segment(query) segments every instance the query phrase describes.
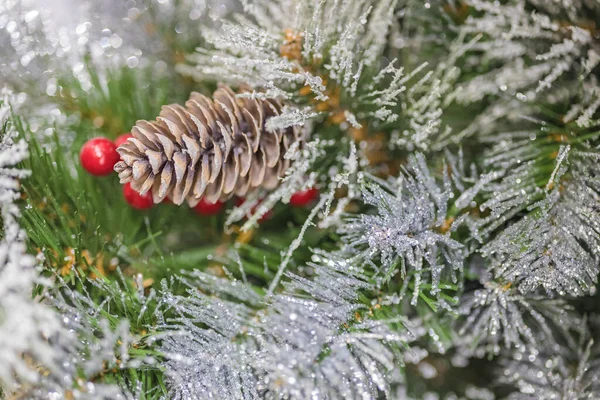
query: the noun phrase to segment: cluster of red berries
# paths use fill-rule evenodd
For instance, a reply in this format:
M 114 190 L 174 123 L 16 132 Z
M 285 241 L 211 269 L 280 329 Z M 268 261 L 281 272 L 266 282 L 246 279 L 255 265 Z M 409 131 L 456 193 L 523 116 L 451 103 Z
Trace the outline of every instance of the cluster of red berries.
M 97 176 L 105 176 L 111 174 L 116 163 L 120 160 L 120 156 L 115 149 L 125 142 L 133 136 L 129 133 L 117 137 L 114 142 L 106 138 L 100 137 L 88 140 L 83 146 L 80 153 L 80 161 L 83 168 L 92 175 Z M 140 209 L 146 209 L 151 208 L 154 204 L 151 193 L 147 193 L 143 195 L 133 189 L 129 183 L 123 185 L 123 193 L 126 200 L 133 208 Z M 317 198 L 319 193 L 316 188 L 311 188 L 306 190 L 298 192 L 291 196 L 290 203 L 292 206 L 301 207 L 305 206 L 313 202 Z M 201 215 L 208 216 L 218 214 L 224 206 L 223 202 L 210 203 L 203 199 L 194 207 L 194 211 Z M 237 206 L 241 205 L 245 199 L 239 199 Z M 260 220 L 268 219 L 270 214 L 268 213 Z
M 80 161 L 83 168 L 92 175 L 97 176 L 105 176 L 111 174 L 116 163 L 120 160 L 120 156 L 115 149 L 128 140 L 132 135 L 128 133 L 118 137 L 114 142 L 106 138 L 102 137 L 94 138 L 86 142 L 83 146 L 80 153 Z M 147 209 L 153 206 L 152 195 L 148 193 L 141 195 L 131 188 L 130 184 L 123 185 L 123 193 L 126 200 L 131 206 L 137 209 Z

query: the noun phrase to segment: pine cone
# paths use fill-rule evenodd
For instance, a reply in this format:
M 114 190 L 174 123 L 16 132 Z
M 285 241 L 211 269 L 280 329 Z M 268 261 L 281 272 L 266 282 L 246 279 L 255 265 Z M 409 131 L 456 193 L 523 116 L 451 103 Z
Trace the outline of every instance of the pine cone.
M 192 208 L 203 197 L 210 202 L 223 201 L 235 195 L 242 196 L 259 187 L 271 189 L 277 186 L 279 178 L 289 165 L 289 161 L 283 157 L 290 145 L 300 139 L 299 128 L 292 127 L 271 132 L 266 130 L 265 123 L 269 118 L 280 114 L 283 104 L 273 99 L 238 98 L 229 87 L 222 86 L 215 91 L 212 100 L 198 93 L 193 92 L 184 107 L 177 105 L 164 106 L 156 121 L 139 121 L 132 129 L 133 137 L 117 149 L 123 160 L 114 165 L 122 184 L 130 181 L 133 189 L 143 194 L 151 190 L 155 204 L 168 197 L 179 206 L 185 199 Z

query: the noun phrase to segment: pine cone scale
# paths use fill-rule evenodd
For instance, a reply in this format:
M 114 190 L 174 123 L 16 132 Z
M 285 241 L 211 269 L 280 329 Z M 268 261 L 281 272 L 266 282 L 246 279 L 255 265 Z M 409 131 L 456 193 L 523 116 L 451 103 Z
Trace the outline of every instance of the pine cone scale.
M 219 174 L 216 180 L 207 186 L 205 191 L 204 196 L 208 202 L 215 202 L 221 199 L 221 191 L 223 184 L 223 174 Z
M 138 181 L 142 181 L 149 173 L 149 165 L 147 161 L 143 160 L 137 160 L 133 163 L 132 170 L 133 174 L 133 178 Z
M 179 153 L 179 152 L 174 154 L 173 161 L 174 168 L 175 174 L 176 184 L 180 185 L 188 169 L 187 157 L 183 153 Z
M 165 198 L 171 188 L 173 170 L 172 172 L 172 164 L 167 163 L 163 169 L 161 173 L 160 179 L 160 183 L 158 186 L 157 198 L 161 200 Z
M 228 194 L 233 192 L 237 183 L 239 175 L 239 165 L 236 159 L 234 163 L 226 163 L 224 166 L 224 176 L 225 176 L 223 188 L 223 192 Z
M 237 144 L 235 152 L 239 158 L 240 166 L 240 175 L 245 177 L 248 173 L 252 164 L 252 155 L 251 146 L 249 140 L 246 136 L 242 136 L 241 139 L 237 139 Z
M 255 155 L 254 160 L 252 167 L 250 171 L 251 187 L 255 187 L 259 185 L 264 181 L 266 164 L 264 162 L 264 154 L 261 154 L 261 156 Z M 263 149 L 260 149 L 260 153 L 262 153 Z
M 183 127 L 175 121 L 177 116 L 166 115 L 164 116 L 158 116 L 157 121 L 161 122 L 167 127 L 166 132 L 162 130 L 161 134 L 166 136 L 170 133 L 175 141 L 174 145 L 175 144 L 181 146 L 182 142 L 181 141 L 181 137 L 183 134 Z M 156 130 L 160 132 L 160 128 L 159 130 L 158 126 Z M 171 116 L 173 120 L 169 118 Z
M 249 121 L 248 127 L 251 133 L 248 137 L 247 135 L 248 141 L 251 145 L 252 152 L 256 152 L 260 143 L 261 137 L 261 131 L 260 127 L 263 125 L 261 120 L 257 121 L 251 113 L 245 110 L 246 121 Z
M 149 148 L 155 150 L 160 150 L 158 139 L 156 136 L 150 133 L 158 129 L 151 124 L 145 121 L 138 121 L 138 125 L 132 129 L 132 133 L 134 137 L 139 139 L 144 148 Z

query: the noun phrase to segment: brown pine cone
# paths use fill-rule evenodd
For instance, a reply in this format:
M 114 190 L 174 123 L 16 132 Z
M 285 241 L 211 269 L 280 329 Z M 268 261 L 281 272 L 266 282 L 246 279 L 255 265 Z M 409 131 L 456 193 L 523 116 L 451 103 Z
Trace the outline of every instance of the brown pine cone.
M 143 194 L 151 190 L 155 204 L 167 197 L 177 205 L 186 201 L 193 208 L 203 196 L 209 202 L 223 201 L 235 195 L 242 196 L 259 187 L 271 189 L 277 186 L 278 180 L 290 164 L 283 156 L 292 143 L 301 140 L 299 127 L 291 127 L 270 132 L 266 130 L 265 124 L 268 119 L 281 113 L 282 104 L 276 100 L 239 98 L 229 87 L 221 86 L 214 92 L 212 100 L 198 93 L 193 92 L 184 107 L 177 105 L 164 106 L 156 121 L 138 121 L 131 131 L 133 137 L 117 149 L 123 160 L 114 165 L 122 184 L 130 181 L 133 189 Z M 244 88 L 240 93 L 250 91 Z

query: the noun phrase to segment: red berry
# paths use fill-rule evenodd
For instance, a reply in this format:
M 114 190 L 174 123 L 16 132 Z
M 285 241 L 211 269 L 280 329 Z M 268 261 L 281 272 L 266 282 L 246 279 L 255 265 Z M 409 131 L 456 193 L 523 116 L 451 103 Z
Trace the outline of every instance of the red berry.
M 116 147 L 114 143 L 108 139 L 101 137 L 88 140 L 83 146 L 80 153 L 80 161 L 84 169 L 91 174 L 97 176 L 104 176 L 110 174 L 113 170 L 114 165 L 120 160 L 120 156 L 116 151 Z
M 114 140 L 114 143 L 117 148 L 127 141 L 128 139 L 133 137 L 134 136 L 130 133 L 126 133 L 121 135 Z
M 312 202 L 318 197 L 319 193 L 318 189 L 314 188 L 309 188 L 309 189 L 297 192 L 291 196 L 290 201 L 291 206 L 301 207 L 306 206 Z
M 207 216 L 214 215 L 220 212 L 223 207 L 223 203 L 219 201 L 215 202 L 216 203 L 211 203 L 202 198 L 198 204 L 194 207 L 194 211 L 201 215 Z
M 150 192 L 145 193 L 147 194 L 142 195 L 131 187 L 130 183 L 126 183 L 123 187 L 123 193 L 126 200 L 133 208 L 140 209 L 147 209 L 151 208 L 154 204 L 152 196 Z

